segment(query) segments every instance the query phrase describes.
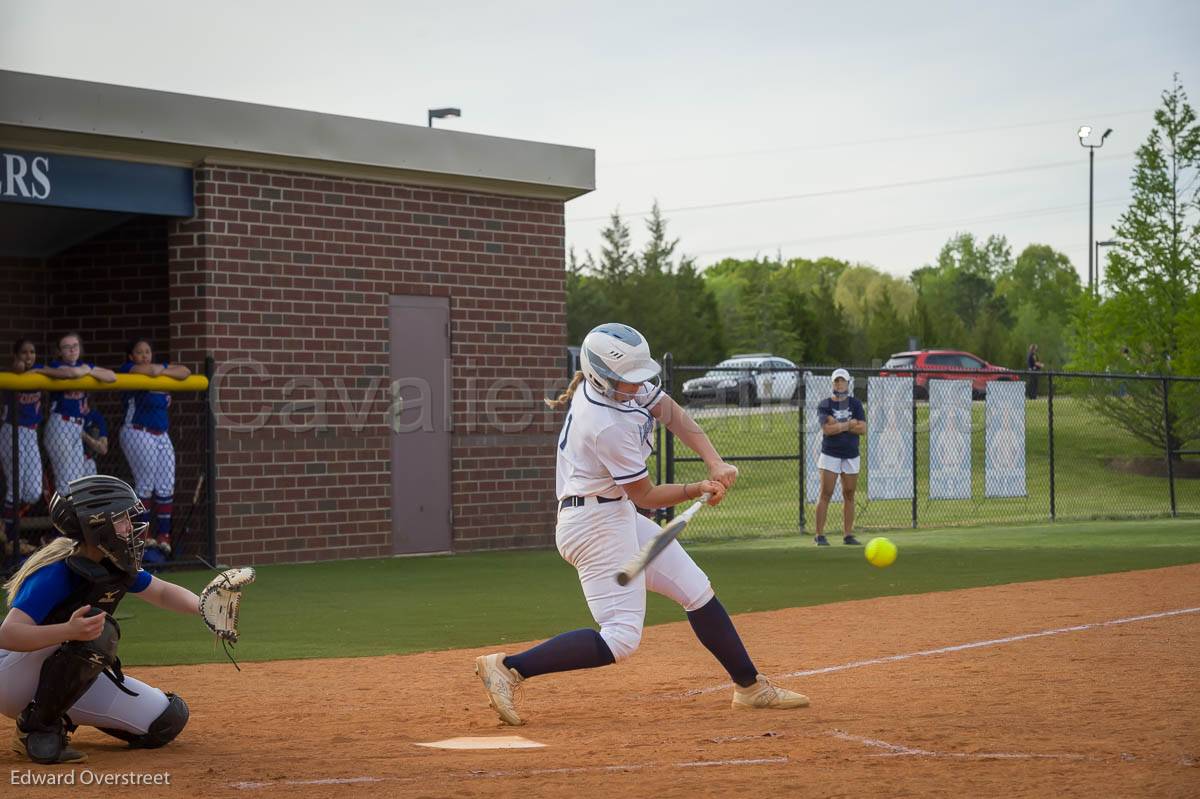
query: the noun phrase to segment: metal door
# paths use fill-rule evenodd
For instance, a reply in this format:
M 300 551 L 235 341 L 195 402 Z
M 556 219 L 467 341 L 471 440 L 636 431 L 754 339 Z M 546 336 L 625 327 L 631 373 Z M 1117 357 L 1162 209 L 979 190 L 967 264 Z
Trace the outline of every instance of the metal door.
M 392 554 L 447 552 L 451 550 L 451 517 L 450 390 L 449 299 L 444 297 L 392 296 L 389 302 L 392 484 Z

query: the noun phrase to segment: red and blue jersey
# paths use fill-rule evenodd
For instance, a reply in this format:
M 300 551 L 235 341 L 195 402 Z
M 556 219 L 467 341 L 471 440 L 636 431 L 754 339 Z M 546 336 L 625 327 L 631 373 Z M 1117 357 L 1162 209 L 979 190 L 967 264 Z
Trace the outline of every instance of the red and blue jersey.
M 50 407 L 51 413 L 77 419 L 82 419 L 84 412 L 82 407 L 87 395 L 85 391 L 76 390 L 72 391 L 50 392 Z M 47 364 L 49 368 L 84 366 L 94 367 L 94 363 L 83 361 L 69 363 L 56 359 Z
M 154 432 L 162 432 L 168 430 L 168 411 L 171 401 L 170 393 L 157 391 L 137 391 L 135 392 L 122 392 L 122 402 L 126 409 L 125 423 L 142 427 Z M 128 360 L 115 371 L 119 373 L 130 374 L 134 363 Z M 169 366 L 169 362 L 165 361 L 160 363 L 164 369 Z
M 17 402 L 17 425 L 24 427 L 37 427 L 41 421 L 42 411 L 41 407 L 42 395 L 40 391 L 22 392 L 7 392 L 0 392 L 0 419 L 7 424 L 12 395 L 15 393 Z M 35 363 L 30 369 L 30 371 L 43 368 L 43 364 Z

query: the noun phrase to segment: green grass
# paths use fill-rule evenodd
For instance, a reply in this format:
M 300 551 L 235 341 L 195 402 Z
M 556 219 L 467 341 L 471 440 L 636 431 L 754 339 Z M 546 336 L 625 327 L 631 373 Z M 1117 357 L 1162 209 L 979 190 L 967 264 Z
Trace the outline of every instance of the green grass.
M 553 551 L 523 551 L 422 558 L 385 559 L 261 567 L 258 582 L 248 588 L 243 609 L 243 641 L 236 650 L 240 659 L 252 660 L 379 655 L 476 646 L 501 646 L 592 624 L 574 570 Z M 883 571 L 867 564 L 859 547 L 815 548 L 808 537 L 688 546 L 690 552 L 711 577 L 721 599 L 733 613 L 822 604 L 835 601 L 1121 571 L 1200 562 L 1200 520 L 1067 523 L 975 530 L 899 532 L 888 535 L 900 546 L 897 564 Z M 123 621 L 122 659 L 127 665 L 219 662 L 225 658 L 197 619 L 180 617 L 128 597 L 119 610 L 133 616 Z M 649 625 L 681 620 L 684 614 L 675 604 L 652 595 L 647 618 Z M 204 571 L 166 575 L 169 579 L 197 590 L 212 576 Z M 723 507 L 697 518 L 696 527 L 726 524 Z
M 1111 458 L 1162 457 L 1157 451 L 1095 415 L 1080 398 L 1057 396 L 1054 404 L 1056 513 L 1057 519 L 1152 518 L 1170 514 L 1168 482 L 1165 478 L 1134 475 L 1113 469 L 1106 463 Z M 918 526 L 924 528 L 965 525 L 1033 523 L 1050 521 L 1050 480 L 1047 402 L 1040 400 L 1028 403 L 1026 418 L 1027 498 L 985 499 L 984 494 L 984 402 L 973 402 L 972 500 L 928 500 L 928 403 L 917 405 Z M 794 534 L 799 528 L 798 462 L 792 461 L 738 463 L 742 475 L 720 536 L 751 537 Z M 794 407 L 789 412 L 699 419 L 701 425 L 722 455 L 794 455 L 798 448 L 798 413 Z M 887 530 L 912 528 L 912 500 L 868 500 L 869 474 L 864 467 L 856 502 L 856 527 L 861 530 Z M 1177 508 L 1181 514 L 1200 514 L 1200 480 L 1176 480 Z M 676 466 L 676 481 L 690 481 L 704 477 L 700 463 L 683 463 Z M 814 503 L 805 503 L 807 527 L 812 530 Z M 676 456 L 692 455 L 677 442 Z M 831 509 L 840 525 L 840 505 Z M 864 437 L 862 450 L 865 468 L 867 453 Z M 706 536 L 701 527 L 692 536 Z

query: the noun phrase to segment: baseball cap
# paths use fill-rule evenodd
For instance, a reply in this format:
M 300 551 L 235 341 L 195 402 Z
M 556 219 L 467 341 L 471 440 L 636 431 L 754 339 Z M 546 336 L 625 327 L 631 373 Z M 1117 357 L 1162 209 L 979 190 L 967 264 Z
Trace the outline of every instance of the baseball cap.
M 848 383 L 851 380 L 849 372 L 843 368 L 837 368 L 832 374 L 832 380 L 836 380 L 840 378 L 847 380 Z

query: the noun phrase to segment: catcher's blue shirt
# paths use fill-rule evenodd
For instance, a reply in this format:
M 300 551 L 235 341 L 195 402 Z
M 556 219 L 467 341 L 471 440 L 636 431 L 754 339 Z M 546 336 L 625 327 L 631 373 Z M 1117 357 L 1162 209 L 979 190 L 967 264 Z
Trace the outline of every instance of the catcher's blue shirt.
M 83 582 L 83 578 L 71 571 L 63 559 L 37 570 L 24 581 L 14 600 L 12 607 L 22 610 L 36 623 L 41 624 L 50 611 L 63 601 Z M 128 590 L 131 593 L 139 593 L 146 589 L 151 581 L 152 575 L 140 569 L 132 585 Z

